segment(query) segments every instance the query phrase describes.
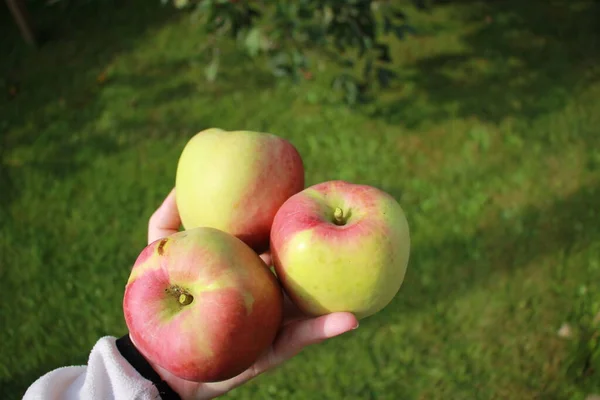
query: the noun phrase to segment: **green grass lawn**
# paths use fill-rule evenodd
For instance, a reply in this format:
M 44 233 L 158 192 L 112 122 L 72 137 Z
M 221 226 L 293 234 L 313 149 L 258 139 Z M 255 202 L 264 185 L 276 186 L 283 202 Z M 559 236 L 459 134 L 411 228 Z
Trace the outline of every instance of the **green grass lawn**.
M 274 83 L 264 71 L 232 52 L 226 54 L 221 78 L 215 85 L 204 81 L 201 29 L 189 17 L 161 8 L 159 0 L 122 2 L 115 9 L 106 2 L 62 8 L 33 7 L 32 14 L 47 33 L 48 42 L 37 51 L 24 47 L 5 9 L 0 16 L 0 387 L 1 399 L 17 399 L 38 376 L 60 366 L 85 363 L 91 347 L 100 336 L 126 333 L 121 307 L 124 285 L 137 254 L 145 246 L 147 219 L 174 184 L 176 160 L 186 141 L 197 131 L 212 126 L 273 132 L 294 142 L 304 158 L 308 184 L 338 178 L 377 186 L 396 196 L 406 211 L 412 231 L 412 253 L 405 283 L 393 302 L 380 313 L 363 321 L 359 329 L 307 350 L 286 365 L 229 394 L 232 399 L 579 399 L 600 391 L 600 57 L 600 6 L 592 1 L 453 1 L 422 14 L 408 9 L 420 34 L 394 46 L 394 66 L 400 77 L 375 105 L 351 108 L 331 102 L 326 75 L 295 86 Z M 569 338 L 557 334 L 563 323 L 570 328 Z

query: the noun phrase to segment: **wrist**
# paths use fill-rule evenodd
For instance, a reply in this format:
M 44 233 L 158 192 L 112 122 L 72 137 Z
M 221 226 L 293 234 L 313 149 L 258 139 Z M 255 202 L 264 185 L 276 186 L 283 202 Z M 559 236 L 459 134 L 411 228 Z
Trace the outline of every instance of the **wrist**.
M 155 368 L 137 348 L 128 333 L 116 340 L 116 346 L 119 352 L 142 377 L 152 382 L 157 389 L 162 400 L 181 400 L 181 398 L 160 375 L 156 368 Z

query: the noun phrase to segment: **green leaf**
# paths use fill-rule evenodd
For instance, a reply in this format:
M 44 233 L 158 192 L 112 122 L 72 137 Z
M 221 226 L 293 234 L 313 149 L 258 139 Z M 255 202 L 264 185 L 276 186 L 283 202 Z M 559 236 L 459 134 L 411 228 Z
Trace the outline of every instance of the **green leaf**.
M 292 52 L 292 61 L 295 66 L 301 68 L 307 67 L 308 63 L 306 56 L 300 51 L 296 49 Z
M 382 87 L 386 88 L 390 86 L 390 81 L 398 75 L 391 70 L 386 68 L 380 67 L 378 67 L 376 71 L 377 77 L 379 83 Z
M 289 64 L 290 60 L 288 54 L 282 51 L 276 53 L 271 57 L 270 62 L 271 65 L 280 66 L 280 65 Z
M 340 91 L 344 97 L 344 100 L 349 104 L 354 104 L 358 101 L 360 93 L 359 85 L 355 77 L 349 74 L 341 74 L 332 79 L 332 89 L 336 91 Z
M 344 40 L 339 36 L 335 36 L 334 41 L 334 45 L 337 50 L 343 54 L 346 50 L 346 48 Z
M 278 77 L 289 76 L 293 74 L 293 71 L 291 67 L 283 65 L 279 65 L 281 66 L 276 66 L 271 69 L 273 74 Z
M 384 34 L 388 34 L 392 29 L 393 25 L 391 20 L 389 17 L 385 16 L 383 19 L 383 30 Z
M 393 10 L 392 13 L 395 16 L 393 17 L 403 20 L 407 19 L 406 18 L 406 14 L 399 10 Z
M 208 66 L 205 69 L 205 75 L 206 79 L 210 82 L 214 82 L 215 81 L 218 74 L 219 68 L 219 63 L 220 59 L 218 51 L 215 51 L 212 59 Z
M 313 18 L 315 9 L 314 9 L 310 7 L 302 7 L 298 9 L 297 14 L 298 18 L 305 19 L 309 20 Z
M 258 9 L 253 7 L 249 7 L 248 9 L 248 13 L 251 18 L 259 18 L 261 15 L 262 17 L 262 12 Z
M 190 3 L 190 1 L 188 0 L 174 0 L 174 4 L 176 8 L 183 8 L 187 7 Z
M 426 9 L 427 7 L 426 3 L 425 5 L 425 0 L 413 0 L 413 2 L 416 8 L 422 10 Z
M 403 26 L 398 26 L 394 27 L 394 34 L 398 39 L 403 40 L 405 36 L 405 30 Z
M 355 82 L 351 81 L 347 81 L 344 87 L 345 91 L 345 98 L 348 104 L 355 104 L 358 99 L 359 91 L 358 86 Z
M 352 59 L 344 58 L 346 59 L 342 59 L 340 63 L 341 65 L 342 66 L 346 68 L 350 68 L 354 67 L 355 63 Z
M 213 0 L 203 0 L 198 4 L 197 9 L 200 11 L 208 11 L 213 5 Z
M 328 25 L 333 21 L 334 17 L 334 13 L 331 7 L 325 7 L 324 9 L 324 13 L 323 20 L 325 25 Z
M 262 48 L 261 43 L 262 38 L 260 29 L 254 26 L 249 32 L 246 37 L 244 42 L 247 50 L 249 54 L 253 57 L 257 55 Z
M 374 46 L 376 49 L 380 51 L 380 55 L 378 56 L 378 60 L 383 62 L 387 62 L 388 63 L 392 61 L 390 54 L 389 47 L 388 45 L 379 43 Z
M 393 28 L 394 35 L 400 40 L 406 39 L 405 38 L 408 33 L 409 34 L 415 34 L 416 30 L 411 26 L 407 24 L 403 24 L 405 25 L 398 25 L 394 27 Z
M 307 38 L 312 44 L 319 45 L 324 45 L 326 42 L 326 33 L 323 27 L 319 25 L 314 24 L 304 27 L 304 33 L 306 34 Z
M 366 80 L 371 75 L 373 64 L 373 60 L 370 56 L 366 61 L 364 67 L 363 72 L 363 76 Z
M 288 76 L 293 74 L 293 68 L 291 67 L 292 61 L 287 53 L 282 51 L 277 53 L 269 59 L 269 66 L 271 70 L 274 75 L 279 77 Z

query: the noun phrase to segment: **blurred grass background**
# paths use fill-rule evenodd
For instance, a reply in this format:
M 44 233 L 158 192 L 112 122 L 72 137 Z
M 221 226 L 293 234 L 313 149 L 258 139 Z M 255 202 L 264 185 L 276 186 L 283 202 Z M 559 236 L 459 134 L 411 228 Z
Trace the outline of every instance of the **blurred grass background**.
M 412 254 L 405 283 L 392 304 L 350 333 L 310 349 L 282 367 L 229 394 L 234 399 L 583 399 L 600 391 L 600 32 L 600 6 L 595 1 L 445 1 L 423 14 L 404 5 L 419 33 L 393 47 L 394 68 L 401 78 L 373 104 L 352 108 L 333 101 L 325 73 L 298 85 L 274 82 L 267 73 L 232 51 L 223 54 L 221 78 L 211 85 L 204 79 L 201 28 L 188 16 L 151 1 L 132 0 L 127 2 L 83 2 L 69 7 L 34 5 L 30 11 L 49 41 L 36 51 L 24 45 L 6 9 L 0 12 L 0 387 L 2 399 L 18 399 L 34 380 L 55 367 L 85 363 L 90 349 L 99 336 L 126 333 L 120 304 L 129 269 L 145 243 L 147 219 L 172 187 L 178 155 L 191 135 L 207 127 L 269 131 L 292 140 L 305 160 L 308 184 L 336 178 L 378 186 L 394 195 L 405 208 L 412 230 Z

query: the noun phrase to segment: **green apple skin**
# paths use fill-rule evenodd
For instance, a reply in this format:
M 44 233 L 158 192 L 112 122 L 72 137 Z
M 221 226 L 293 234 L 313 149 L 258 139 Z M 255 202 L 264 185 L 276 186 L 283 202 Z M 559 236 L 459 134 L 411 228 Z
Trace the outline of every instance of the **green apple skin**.
M 208 382 L 221 381 L 235 376 L 248 369 L 272 343 L 281 325 L 283 308 L 283 292 L 274 275 L 256 253 L 240 240 L 231 235 L 213 228 L 201 227 L 176 233 L 147 245 L 135 261 L 125 288 L 123 307 L 126 324 L 133 342 L 147 359 L 180 378 L 196 382 Z
M 273 134 L 248 131 L 226 131 L 215 127 L 198 133 L 190 139 L 184 148 L 178 161 L 176 177 L 176 199 L 183 226 L 187 229 L 202 226 L 212 227 L 229 233 L 239 238 L 259 253 L 268 249 L 271 225 L 278 209 L 288 198 L 304 189 L 305 179 L 303 161 L 297 149 L 288 141 Z
M 289 297 L 306 314 L 316 316 L 339 311 L 352 312 L 359 320 L 377 313 L 389 304 L 400 289 L 404 279 L 409 259 L 410 245 L 409 225 L 402 207 L 392 196 L 375 187 L 336 180 L 316 184 L 289 198 L 278 211 L 275 217 L 271 233 L 271 250 L 276 274 Z M 340 216 L 336 224 L 336 207 Z

